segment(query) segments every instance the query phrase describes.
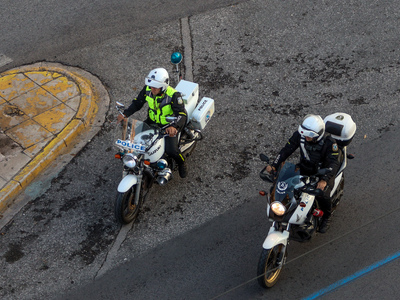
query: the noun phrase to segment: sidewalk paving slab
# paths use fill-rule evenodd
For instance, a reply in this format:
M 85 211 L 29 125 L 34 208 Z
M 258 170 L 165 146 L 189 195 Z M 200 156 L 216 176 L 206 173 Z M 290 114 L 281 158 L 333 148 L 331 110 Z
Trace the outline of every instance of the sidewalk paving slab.
M 105 119 L 105 115 L 109 105 L 109 95 L 97 77 L 81 69 L 54 63 L 36 63 L 38 64 L 24 66 L 7 71 L 0 74 L 0 204 L 0 213 L 4 213 L 14 200 L 32 181 L 52 164 L 60 155 L 64 155 L 72 151 L 76 153 L 85 145 L 87 141 L 99 131 Z

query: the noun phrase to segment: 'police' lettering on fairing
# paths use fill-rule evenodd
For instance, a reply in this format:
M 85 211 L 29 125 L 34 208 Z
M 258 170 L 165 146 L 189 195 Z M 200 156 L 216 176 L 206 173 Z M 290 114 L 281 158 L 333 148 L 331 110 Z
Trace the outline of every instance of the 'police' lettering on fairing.
M 126 148 L 137 151 L 145 152 L 146 150 L 146 146 L 144 145 L 132 143 L 128 141 L 124 141 L 119 139 L 116 141 L 116 145 L 121 146 L 125 148 Z

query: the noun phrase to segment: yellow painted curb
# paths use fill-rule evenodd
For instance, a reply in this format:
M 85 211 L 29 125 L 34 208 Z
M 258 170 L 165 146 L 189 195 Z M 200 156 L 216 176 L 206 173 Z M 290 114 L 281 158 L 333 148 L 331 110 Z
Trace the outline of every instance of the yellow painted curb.
M 15 198 L 20 193 L 36 178 L 36 176 L 45 170 L 55 158 L 71 149 L 77 142 L 76 137 L 91 126 L 98 111 L 99 93 L 91 81 L 75 72 L 70 72 L 61 67 L 53 66 L 45 66 L 33 67 L 26 66 L 26 67 L 9 70 L 0 75 L 6 75 L 24 72 L 23 69 L 29 70 L 31 72 L 41 72 L 46 71 L 59 73 L 71 79 L 76 83 L 80 90 L 81 96 L 79 108 L 75 116 L 59 134 L 47 145 L 43 149 L 39 154 L 35 156 L 33 160 L 26 165 L 7 185 L 0 190 L 0 213 L 2 213 L 11 205 Z

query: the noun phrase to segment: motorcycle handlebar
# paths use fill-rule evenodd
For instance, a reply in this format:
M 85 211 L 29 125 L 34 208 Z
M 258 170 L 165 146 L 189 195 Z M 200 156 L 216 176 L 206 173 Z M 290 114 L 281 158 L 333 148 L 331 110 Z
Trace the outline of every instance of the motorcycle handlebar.
M 266 170 L 267 166 L 263 168 L 259 174 L 260 178 L 265 181 L 267 181 L 273 183 L 275 176 L 275 172 L 271 173 L 266 172 Z
M 323 196 L 324 192 L 320 189 L 315 189 L 317 188 L 313 185 L 308 184 L 300 188 L 299 189 L 299 190 L 308 194 L 316 196 Z
M 170 136 L 166 133 L 166 129 L 170 126 L 171 126 L 171 122 L 170 124 L 164 125 L 163 127 L 159 128 L 159 132 L 158 136 L 147 148 L 147 150 L 151 148 L 156 142 L 158 140 L 161 138 L 163 138 L 167 136 Z
M 322 197 L 324 193 L 322 189 L 317 189 L 316 186 L 318 182 L 318 177 L 314 176 L 309 176 L 311 177 L 304 176 L 301 181 L 307 181 L 307 177 L 308 178 L 312 181 L 297 189 L 301 191 L 307 193 L 311 195 Z M 266 172 L 267 165 L 260 171 L 259 175 L 260 177 L 263 181 L 267 181 L 272 183 L 275 181 L 276 177 L 276 172 L 272 171 L 271 173 Z

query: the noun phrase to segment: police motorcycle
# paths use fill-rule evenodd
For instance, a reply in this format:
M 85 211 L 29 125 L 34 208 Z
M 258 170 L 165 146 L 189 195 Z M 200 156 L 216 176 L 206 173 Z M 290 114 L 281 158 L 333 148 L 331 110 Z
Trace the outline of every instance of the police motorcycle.
M 322 196 L 323 191 L 316 188 L 320 178 L 331 169 L 319 169 L 316 175 L 310 176 L 301 175 L 295 164 L 284 162 L 278 169 L 275 174 L 268 173 L 265 166 L 260 173 L 260 179 L 273 183 L 269 193 L 260 190 L 260 195 L 268 197 L 267 215 L 272 224 L 262 246 L 263 248 L 257 265 L 257 281 L 263 288 L 270 288 L 275 285 L 280 275 L 288 254 L 287 248 L 290 240 L 301 242 L 309 241 L 319 227 L 323 213 L 315 199 L 316 196 Z M 353 159 L 353 155 L 347 153 L 347 147 L 350 143 L 356 131 L 356 125 L 349 114 L 341 113 L 335 113 L 324 118 L 325 129 L 336 141 L 342 153 L 341 160 L 341 165 L 335 177 L 334 186 L 331 193 L 333 210 L 337 207 L 343 195 L 344 183 L 344 170 L 347 165 L 348 159 Z M 259 158 L 268 164 L 270 159 L 262 153 Z
M 115 141 L 115 145 L 119 150 L 115 157 L 122 160 L 123 164 L 123 175 L 117 189 L 117 195 L 114 208 L 115 216 L 118 222 L 122 224 L 128 224 L 136 220 L 141 207 L 154 183 L 164 186 L 173 178 L 173 172 L 177 167 L 176 162 L 165 154 L 165 137 L 169 135 L 164 131 L 176 121 L 176 117 L 167 117 L 168 124 L 163 127 L 157 127 L 151 126 L 141 121 L 130 118 L 121 122 L 122 136 Z M 202 140 L 203 136 L 202 131 L 214 113 L 214 100 L 205 96 L 198 102 L 199 93 L 198 84 L 181 79 L 175 89 L 181 93 L 188 115 L 187 122 L 179 137 L 178 147 L 185 158 L 189 157 L 194 150 L 198 141 Z M 125 108 L 122 103 L 116 102 L 116 108 L 121 115 Z M 181 53 L 174 53 L 172 57 Z

